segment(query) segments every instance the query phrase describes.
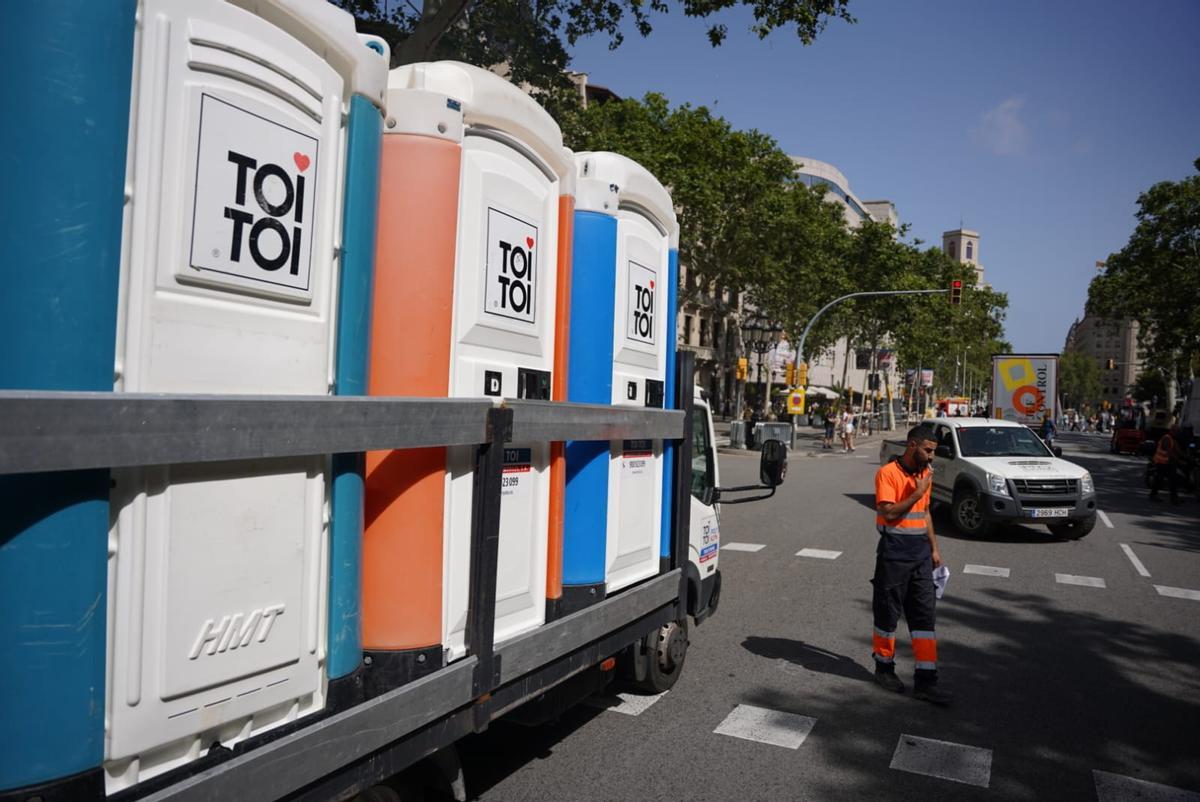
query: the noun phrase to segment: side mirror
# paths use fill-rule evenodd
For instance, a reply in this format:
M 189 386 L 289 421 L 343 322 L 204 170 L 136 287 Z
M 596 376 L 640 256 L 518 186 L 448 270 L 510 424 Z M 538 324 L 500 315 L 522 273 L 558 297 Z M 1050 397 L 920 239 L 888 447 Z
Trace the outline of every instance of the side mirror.
M 701 503 L 705 506 L 711 506 L 719 500 L 719 492 L 718 488 L 708 486 L 710 487 L 705 487 L 702 493 Z
M 787 449 L 781 440 L 769 439 L 764 441 L 761 448 L 760 465 L 760 483 L 768 487 L 775 487 L 781 485 L 786 477 L 787 469 Z
M 935 456 L 944 459 L 952 459 L 954 455 L 949 445 L 938 445 L 935 450 Z
M 1053 446 L 1051 449 L 1055 457 L 1061 458 L 1063 453 L 1062 448 L 1058 446 Z

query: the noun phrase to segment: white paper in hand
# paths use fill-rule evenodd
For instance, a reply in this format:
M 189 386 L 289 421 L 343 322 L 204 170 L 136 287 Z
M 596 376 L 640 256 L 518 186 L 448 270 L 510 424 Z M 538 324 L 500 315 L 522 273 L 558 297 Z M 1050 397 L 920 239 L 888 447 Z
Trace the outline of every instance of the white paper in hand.
M 934 569 L 933 574 L 933 579 L 935 586 L 935 596 L 938 600 L 942 598 L 947 584 L 950 573 L 949 568 L 944 564 Z

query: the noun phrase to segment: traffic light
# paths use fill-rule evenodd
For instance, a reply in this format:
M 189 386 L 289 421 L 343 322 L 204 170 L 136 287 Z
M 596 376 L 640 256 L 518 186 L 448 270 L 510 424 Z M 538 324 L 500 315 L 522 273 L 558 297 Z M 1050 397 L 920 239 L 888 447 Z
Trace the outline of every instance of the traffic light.
M 1116 365 L 1115 359 L 1111 358 L 1107 358 L 1105 363 L 1105 367 L 1107 370 L 1111 370 L 1115 369 Z
M 795 366 L 789 363 L 785 367 L 786 384 L 790 387 L 793 386 L 793 382 L 795 373 Z
M 874 391 L 880 389 L 880 377 L 878 373 L 871 373 L 867 375 L 868 383 L 868 389 Z
M 805 387 L 808 385 L 808 366 L 806 362 L 802 362 L 797 365 L 796 386 Z
M 949 297 L 951 305 L 957 305 L 961 304 L 963 281 L 956 279 L 951 281 L 950 288 L 950 293 Z
M 748 359 L 743 357 L 738 359 L 736 371 L 736 379 L 740 381 L 746 380 L 748 376 Z

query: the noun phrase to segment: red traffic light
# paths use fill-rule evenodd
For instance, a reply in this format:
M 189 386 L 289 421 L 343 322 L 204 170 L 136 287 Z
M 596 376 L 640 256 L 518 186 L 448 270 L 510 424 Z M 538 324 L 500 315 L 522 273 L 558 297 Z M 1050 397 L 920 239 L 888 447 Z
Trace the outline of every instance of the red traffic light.
M 961 289 L 962 285 L 962 280 L 952 280 L 951 287 L 955 289 Z
M 951 283 L 949 295 L 949 301 L 951 305 L 958 305 L 961 303 L 962 289 L 962 280 L 952 280 Z

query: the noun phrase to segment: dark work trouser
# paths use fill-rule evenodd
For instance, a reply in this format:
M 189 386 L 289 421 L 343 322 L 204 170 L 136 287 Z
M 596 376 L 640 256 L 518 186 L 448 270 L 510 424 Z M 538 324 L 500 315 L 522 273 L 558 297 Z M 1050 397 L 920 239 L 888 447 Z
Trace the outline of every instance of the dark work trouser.
M 937 682 L 937 649 L 935 629 L 935 591 L 932 576 L 932 560 L 908 561 L 887 560 L 880 556 L 877 560 L 873 584 L 873 613 L 874 617 L 873 654 L 877 671 L 883 673 L 894 672 L 896 628 L 902 612 L 911 634 L 915 663 L 915 678 L 918 684 L 932 684 Z
M 1178 495 L 1178 488 L 1177 467 L 1174 463 L 1154 464 L 1154 475 L 1152 484 L 1151 497 L 1155 497 L 1160 491 L 1165 480 L 1168 486 L 1171 499 L 1176 499 Z

